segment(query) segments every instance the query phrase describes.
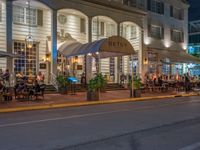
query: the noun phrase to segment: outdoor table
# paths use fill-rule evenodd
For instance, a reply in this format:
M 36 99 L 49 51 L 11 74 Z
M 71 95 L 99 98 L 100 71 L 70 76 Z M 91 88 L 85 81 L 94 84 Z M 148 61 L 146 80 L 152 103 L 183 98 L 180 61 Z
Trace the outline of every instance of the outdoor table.
M 75 85 L 78 81 L 79 80 L 75 77 L 68 77 L 67 80 L 69 80 L 71 87 L 70 85 L 71 91 L 71 95 L 75 95 L 76 93 L 76 86 Z

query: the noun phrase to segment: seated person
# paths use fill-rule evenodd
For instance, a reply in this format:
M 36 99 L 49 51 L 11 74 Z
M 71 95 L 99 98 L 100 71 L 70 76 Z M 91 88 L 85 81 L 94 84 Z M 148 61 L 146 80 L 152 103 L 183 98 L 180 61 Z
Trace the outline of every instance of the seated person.
M 1 80 L 0 83 L 0 93 L 3 93 L 5 90 L 5 88 Z
M 163 81 L 161 77 L 158 77 L 158 85 L 161 86 L 163 85 Z
M 29 96 L 32 96 L 39 92 L 40 92 L 41 89 L 39 84 L 37 80 L 36 79 L 34 83 L 33 90 L 32 88 L 29 92 Z
M 36 77 L 37 82 L 40 84 L 44 83 L 44 75 L 40 72 L 38 72 L 38 75 Z
M 27 79 L 29 84 L 33 84 L 34 80 L 33 75 L 30 73 L 28 77 L 28 79 Z
M 40 86 L 37 80 L 36 79 L 34 86 L 35 93 L 36 92 L 40 92 Z
M 22 92 L 27 89 L 26 82 L 26 81 L 21 79 L 19 82 L 20 83 L 17 83 L 15 87 L 17 93 L 18 92 Z

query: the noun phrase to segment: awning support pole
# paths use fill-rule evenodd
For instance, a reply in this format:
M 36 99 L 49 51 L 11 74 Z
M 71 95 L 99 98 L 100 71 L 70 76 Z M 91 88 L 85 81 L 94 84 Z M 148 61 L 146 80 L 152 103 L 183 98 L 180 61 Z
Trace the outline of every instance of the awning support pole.
M 132 71 L 132 75 L 131 78 L 132 76 L 131 81 L 131 97 L 134 97 L 134 72 L 133 59 L 133 53 L 131 56 L 131 61 L 132 65 L 131 63 Z
M 100 71 L 100 53 L 96 54 L 98 55 L 98 68 L 97 72 L 99 75 Z M 100 98 L 100 89 L 98 89 L 98 94 Z

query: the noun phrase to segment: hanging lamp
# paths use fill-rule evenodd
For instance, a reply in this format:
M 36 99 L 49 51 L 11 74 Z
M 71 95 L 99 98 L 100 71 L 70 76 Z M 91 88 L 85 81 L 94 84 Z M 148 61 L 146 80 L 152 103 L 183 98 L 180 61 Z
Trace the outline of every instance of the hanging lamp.
M 31 49 L 33 46 L 33 36 L 31 34 L 31 14 L 30 10 L 31 12 L 30 4 L 30 0 L 27 1 L 28 7 L 28 18 L 29 16 L 28 29 L 29 31 L 27 32 L 29 32 L 25 39 L 27 47 L 27 48 Z

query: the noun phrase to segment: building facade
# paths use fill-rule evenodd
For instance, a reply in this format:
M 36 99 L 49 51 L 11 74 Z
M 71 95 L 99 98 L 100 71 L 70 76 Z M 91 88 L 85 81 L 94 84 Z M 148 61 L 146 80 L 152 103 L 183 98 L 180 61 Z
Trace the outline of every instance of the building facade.
M 0 40 L 0 49 L 12 53 L 23 55 L 25 57 L 16 59 L 4 58 L 0 58 L 0 68 L 4 69 L 8 68 L 14 73 L 22 72 L 27 75 L 33 74 L 34 76 L 38 71 L 42 71 L 45 75 L 46 82 L 50 83 L 53 77 L 59 73 L 68 70 L 69 75 L 74 75 L 80 78 L 81 74 L 85 71 L 88 81 L 95 72 L 95 59 L 88 55 L 72 57 L 67 59 L 60 54 L 59 51 L 63 44 L 73 40 L 83 44 L 106 38 L 113 36 L 119 36 L 128 40 L 132 45 L 136 53 L 132 58 L 129 56 L 105 58 L 101 59 L 100 64 L 100 69 L 103 74 L 107 76 L 110 82 L 119 82 L 119 78 L 120 74 L 124 74 L 128 76 L 132 71 L 142 76 L 146 73 L 161 73 L 162 69 L 167 73 L 170 71 L 169 66 L 173 69 L 173 65 L 166 65 L 162 62 L 170 62 L 170 59 L 161 57 L 163 51 L 185 51 L 187 48 L 188 38 L 188 27 L 187 23 L 188 17 L 188 3 L 183 0 L 103 0 L 59 0 L 59 2 L 54 0 L 33 0 L 29 1 L 23 0 L 0 0 Z M 33 38 L 33 46 L 29 48 L 25 39 L 30 33 Z
M 189 22 L 189 42 L 188 53 L 196 57 L 199 57 L 200 59 L 200 20 L 194 20 Z M 196 75 L 199 76 L 200 74 L 200 65 L 195 64 L 191 64 L 188 66 L 190 70 L 190 72 L 192 75 Z

